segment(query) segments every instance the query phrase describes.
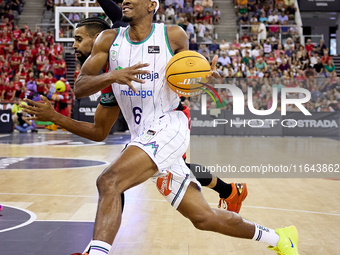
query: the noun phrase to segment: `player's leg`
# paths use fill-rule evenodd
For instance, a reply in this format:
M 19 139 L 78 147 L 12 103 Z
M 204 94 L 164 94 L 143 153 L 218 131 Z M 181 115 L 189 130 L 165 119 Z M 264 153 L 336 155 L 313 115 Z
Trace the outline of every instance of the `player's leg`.
M 105 251 L 109 250 L 120 226 L 121 218 L 121 212 L 122 204 L 121 195 L 124 191 L 145 181 L 157 172 L 157 166 L 143 150 L 135 146 L 129 146 L 110 166 L 106 168 L 102 174 L 97 178 L 97 186 L 99 193 L 99 198 L 95 224 L 94 230 L 93 241 L 91 243 L 90 255 L 97 254 L 105 254 Z
M 205 169 L 202 165 L 187 163 L 186 164 L 196 178 L 201 184 L 201 185 L 212 189 L 219 193 L 220 198 L 218 208 L 222 208 L 239 213 L 243 202 L 248 195 L 246 183 L 226 183 L 222 180 L 216 176 L 212 175 L 209 170 Z M 205 171 L 201 171 L 204 169 Z
M 183 198 L 177 209 L 180 213 L 191 221 L 197 229 L 216 232 L 226 235 L 240 238 L 251 239 L 269 244 L 269 248 L 278 252 L 278 254 L 297 255 L 298 239 L 297 231 L 294 226 L 287 228 L 274 230 L 259 225 L 244 219 L 239 215 L 233 212 L 210 208 L 195 183 L 191 182 L 189 185 Z

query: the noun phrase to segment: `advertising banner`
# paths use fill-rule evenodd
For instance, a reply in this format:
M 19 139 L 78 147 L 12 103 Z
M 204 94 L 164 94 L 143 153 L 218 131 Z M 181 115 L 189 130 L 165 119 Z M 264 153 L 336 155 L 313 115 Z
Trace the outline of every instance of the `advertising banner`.
M 13 132 L 13 127 L 12 114 L 11 110 L 0 110 L 0 133 L 9 133 Z
M 339 0 L 299 0 L 299 7 L 300 11 L 332 11 L 332 12 L 336 11 L 340 11 L 340 5 Z

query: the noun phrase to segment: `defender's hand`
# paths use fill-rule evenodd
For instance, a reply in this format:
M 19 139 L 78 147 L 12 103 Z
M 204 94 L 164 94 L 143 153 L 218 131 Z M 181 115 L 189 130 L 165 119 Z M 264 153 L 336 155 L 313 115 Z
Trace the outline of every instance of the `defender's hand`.
M 54 118 L 57 113 L 56 112 L 50 102 L 46 97 L 42 96 L 41 95 L 41 99 L 45 102 L 43 103 L 39 103 L 28 99 L 24 99 L 24 101 L 32 105 L 33 106 L 23 105 L 22 104 L 23 111 L 28 113 L 29 114 L 33 116 L 31 117 L 27 117 L 26 120 L 33 120 L 46 121 L 50 121 L 54 122 Z
M 149 64 L 143 64 L 139 63 L 133 66 L 125 68 L 118 70 L 111 71 L 112 75 L 114 76 L 115 82 L 120 84 L 127 85 L 137 94 L 137 90 L 132 86 L 131 81 L 133 81 L 144 84 L 146 82 L 142 80 L 137 78 L 136 79 L 136 75 L 143 74 L 149 74 L 150 72 L 151 71 L 144 70 L 140 70 L 141 68 L 149 66 Z
M 217 69 L 216 65 L 218 61 L 218 55 L 215 55 L 213 58 L 211 66 L 211 71 L 210 75 L 207 75 L 207 78 L 209 78 L 208 84 L 217 84 L 221 82 L 221 77 L 217 71 Z

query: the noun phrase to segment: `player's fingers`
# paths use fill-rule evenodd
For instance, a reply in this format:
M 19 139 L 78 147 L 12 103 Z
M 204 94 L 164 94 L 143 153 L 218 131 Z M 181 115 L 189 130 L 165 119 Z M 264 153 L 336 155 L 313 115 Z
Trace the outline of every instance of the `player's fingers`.
M 217 71 L 212 71 L 211 74 L 212 77 L 218 79 L 216 78 L 220 78 L 221 77 Z
M 38 117 L 25 117 L 22 119 L 27 120 L 38 120 Z
M 215 55 L 212 60 L 211 69 L 212 71 L 216 71 L 216 65 L 218 61 L 218 55 Z
M 41 95 L 40 98 L 41 96 L 41 98 L 45 103 L 49 103 L 49 101 L 46 97 Z
M 134 70 L 133 73 L 134 75 L 141 74 L 148 74 L 151 72 L 148 70 L 142 70 L 136 69 L 138 70 Z
M 145 81 L 137 78 L 133 78 L 133 82 L 134 80 L 135 82 L 144 84 L 145 82 Z
M 32 105 L 34 105 L 35 102 L 29 99 L 25 98 L 23 100 L 28 103 Z
M 29 99 L 25 98 L 24 101 L 27 102 L 32 105 L 37 106 L 40 104 Z
M 143 63 L 143 64 L 139 62 L 131 67 L 134 69 L 138 69 L 149 66 L 151 64 L 147 63 Z
M 23 112 L 25 112 L 29 114 L 34 115 L 36 114 L 36 112 L 29 109 L 23 109 Z
M 24 109 L 26 109 L 33 110 L 33 112 L 36 108 L 32 106 L 26 105 L 25 106 L 24 104 L 20 106 Z
M 135 93 L 137 94 L 138 92 L 137 91 L 131 83 L 132 82 L 128 82 L 126 83 L 134 92 Z

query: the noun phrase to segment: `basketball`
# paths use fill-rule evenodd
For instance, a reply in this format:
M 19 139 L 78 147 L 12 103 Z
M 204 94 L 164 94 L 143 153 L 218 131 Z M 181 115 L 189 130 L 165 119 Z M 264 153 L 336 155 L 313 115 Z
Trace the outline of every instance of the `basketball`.
M 208 81 L 207 75 L 210 74 L 210 65 L 206 58 L 200 54 L 194 51 L 182 51 L 171 58 L 166 67 L 166 80 L 170 88 L 175 92 L 181 96 L 195 96 L 201 94 L 203 91 L 204 84 Z
M 58 94 L 53 94 L 52 96 L 52 100 L 55 101 L 59 101 L 59 99 Z

